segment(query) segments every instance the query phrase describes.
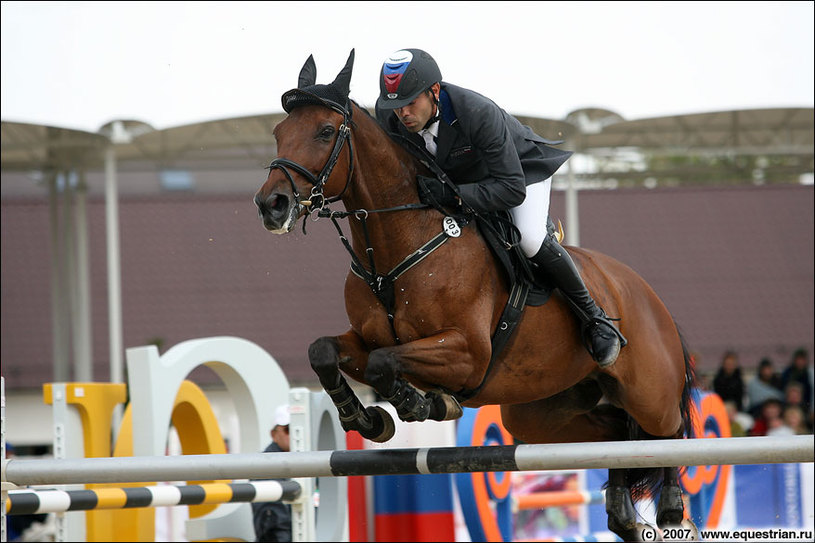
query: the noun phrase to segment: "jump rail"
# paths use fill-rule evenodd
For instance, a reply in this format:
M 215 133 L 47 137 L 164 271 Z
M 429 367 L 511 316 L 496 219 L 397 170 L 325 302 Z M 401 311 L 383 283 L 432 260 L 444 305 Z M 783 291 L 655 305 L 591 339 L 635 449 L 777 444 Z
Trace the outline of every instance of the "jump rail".
M 716 438 L 563 444 L 357 450 L 347 451 L 315 451 L 268 454 L 262 453 L 196 455 L 157 457 L 129 457 L 37 460 L 11 459 L 3 463 L 2 481 L 20 485 L 110 483 L 228 479 L 250 479 L 448 473 L 663 467 L 676 466 L 796 463 L 815 461 L 815 443 L 811 436 Z
M 11 515 L 50 513 L 73 511 L 186 505 L 218 504 L 236 502 L 259 502 L 292 501 L 298 498 L 301 492 L 301 486 L 293 481 L 253 481 L 241 483 L 218 483 L 178 486 L 170 485 L 124 488 L 106 488 L 87 490 L 71 490 L 67 491 L 48 489 L 9 491 L 6 503 L 6 514 Z

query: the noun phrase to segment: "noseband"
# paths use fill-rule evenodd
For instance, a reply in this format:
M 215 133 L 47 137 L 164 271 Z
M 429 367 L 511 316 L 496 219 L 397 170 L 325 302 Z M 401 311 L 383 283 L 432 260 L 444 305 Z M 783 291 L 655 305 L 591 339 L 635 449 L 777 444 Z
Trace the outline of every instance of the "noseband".
M 343 123 L 339 126 L 337 136 L 331 153 L 320 173 L 316 176 L 304 166 L 286 158 L 275 158 L 266 169 L 280 169 L 290 183 L 298 206 L 307 206 L 307 214 L 316 209 L 320 209 L 327 203 L 332 203 L 340 200 L 350 184 L 353 172 L 353 149 L 351 137 L 351 108 L 344 108 L 336 104 L 325 102 L 320 103 L 343 115 Z M 341 192 L 336 197 L 324 198 L 323 189 L 337 162 L 345 141 L 348 141 L 349 157 L 349 168 L 347 181 Z M 294 182 L 291 170 L 297 172 L 313 185 L 309 199 L 300 201 L 300 195 Z

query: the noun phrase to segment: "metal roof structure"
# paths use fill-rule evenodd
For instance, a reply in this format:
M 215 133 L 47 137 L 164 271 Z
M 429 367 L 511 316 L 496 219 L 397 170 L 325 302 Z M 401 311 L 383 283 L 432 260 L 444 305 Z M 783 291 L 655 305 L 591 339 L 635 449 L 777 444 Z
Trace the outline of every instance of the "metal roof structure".
M 2 170 L 99 169 L 104 168 L 104 149 L 113 142 L 118 163 L 122 168 L 180 166 L 223 161 L 264 164 L 277 152 L 271 130 L 287 115 L 280 113 L 217 120 L 157 130 L 139 121 L 112 121 L 95 133 L 49 126 L 2 121 Z M 711 154 L 813 155 L 815 127 L 815 109 L 803 108 L 773 108 L 725 111 L 628 120 L 610 111 L 599 109 L 582 109 L 571 113 L 563 120 L 518 116 L 519 120 L 547 137 L 564 140 L 564 147 L 589 154 L 594 150 L 612 148 L 636 148 L 647 152 Z
M 575 144 L 575 149 L 586 150 L 605 148 L 633 147 L 650 152 L 672 153 L 717 154 L 735 153 L 742 155 L 758 154 L 767 155 L 813 155 L 813 139 L 815 120 L 812 108 L 779 108 L 771 109 L 737 110 L 661 117 L 628 121 L 620 121 L 607 124 L 598 132 L 578 131 Z

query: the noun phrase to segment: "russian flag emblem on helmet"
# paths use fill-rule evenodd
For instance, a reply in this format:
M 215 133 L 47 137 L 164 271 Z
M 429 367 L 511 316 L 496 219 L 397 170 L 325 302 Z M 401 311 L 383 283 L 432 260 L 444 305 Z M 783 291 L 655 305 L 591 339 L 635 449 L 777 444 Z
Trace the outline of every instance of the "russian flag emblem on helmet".
M 412 52 L 401 50 L 391 55 L 385 62 L 383 66 L 383 78 L 386 89 L 388 93 L 387 98 L 394 99 L 398 97 L 397 90 L 404 74 L 413 58 Z
M 377 106 L 384 109 L 395 109 L 406 106 L 411 102 L 421 93 L 429 88 L 434 84 L 441 81 L 441 73 L 434 59 L 427 53 L 419 49 L 402 49 L 390 55 L 383 63 L 380 80 L 380 95 L 377 101 Z

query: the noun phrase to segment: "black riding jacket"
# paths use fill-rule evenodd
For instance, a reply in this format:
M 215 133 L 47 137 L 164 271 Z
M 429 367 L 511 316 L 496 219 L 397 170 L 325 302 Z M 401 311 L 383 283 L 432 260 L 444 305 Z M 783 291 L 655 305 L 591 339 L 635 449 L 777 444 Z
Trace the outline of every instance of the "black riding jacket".
M 538 135 L 489 99 L 473 91 L 442 82 L 439 100 L 441 115 L 435 161 L 453 182 L 457 185 L 463 199 L 475 211 L 484 212 L 505 210 L 518 206 L 525 198 L 527 185 L 548 179 L 573 153 L 550 147 L 561 142 L 548 140 Z M 410 133 L 399 120 L 394 111 L 376 109 L 377 120 L 386 132 L 399 134 L 415 142 L 419 147 L 424 148 L 424 141 L 419 134 Z

